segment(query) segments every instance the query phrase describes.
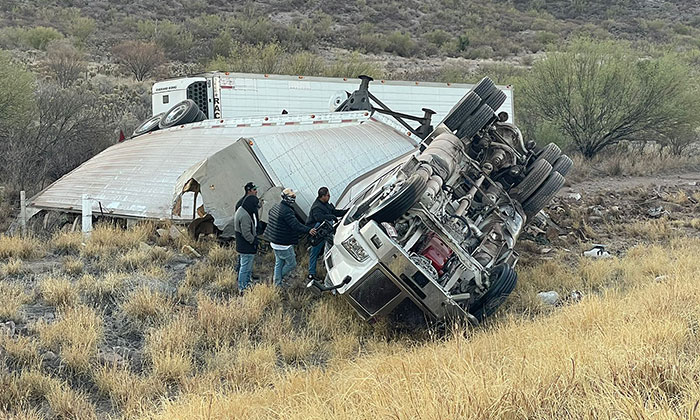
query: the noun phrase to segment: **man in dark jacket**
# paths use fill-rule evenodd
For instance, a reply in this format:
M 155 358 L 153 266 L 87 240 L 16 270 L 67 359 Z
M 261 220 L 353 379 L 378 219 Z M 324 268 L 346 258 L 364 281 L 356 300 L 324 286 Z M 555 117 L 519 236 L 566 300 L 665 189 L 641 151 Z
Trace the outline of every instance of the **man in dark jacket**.
M 256 232 L 258 221 L 257 217 L 258 205 L 258 199 L 254 194 L 246 197 L 236 212 L 234 218 L 236 245 L 236 249 L 240 259 L 240 266 L 238 270 L 238 282 L 239 290 L 242 291 L 249 285 L 252 273 L 252 269 L 255 255 L 257 252 L 258 240 Z
M 330 203 L 330 193 L 328 187 L 321 187 L 318 192 L 317 198 L 312 205 L 306 222 L 306 226 L 317 227 L 325 221 L 332 223 L 336 222 L 338 217 L 342 217 L 347 211 L 339 210 L 335 209 L 334 205 Z M 309 265 L 308 278 L 311 279 L 315 278 L 318 258 L 323 251 L 326 242 L 332 238 L 332 235 L 311 248 L 309 256 Z
M 269 212 L 268 221 L 264 236 L 270 243 L 275 255 L 274 280 L 276 285 L 281 286 L 284 277 L 292 271 L 297 266 L 294 245 L 298 244 L 299 236 L 306 233 L 316 235 L 316 230 L 305 225 L 298 221 L 292 207 L 296 198 L 295 192 L 291 189 L 287 188 L 282 193 L 282 201 L 274 206 Z

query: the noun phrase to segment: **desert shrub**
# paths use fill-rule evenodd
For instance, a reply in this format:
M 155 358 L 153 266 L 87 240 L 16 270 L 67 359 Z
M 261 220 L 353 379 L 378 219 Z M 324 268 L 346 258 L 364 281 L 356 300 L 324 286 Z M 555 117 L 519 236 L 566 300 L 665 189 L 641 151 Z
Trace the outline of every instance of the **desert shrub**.
M 529 111 L 525 123 L 530 129 L 545 121 L 572 139 L 574 146 L 585 156 L 592 157 L 605 148 L 625 140 L 674 136 L 682 127 L 695 127 L 700 121 L 700 116 L 696 111 L 700 105 L 695 84 L 692 80 L 690 68 L 673 53 L 664 53 L 656 57 L 642 59 L 639 52 L 633 49 L 626 43 L 607 41 L 603 42 L 580 38 L 572 42 L 561 51 L 548 54 L 546 58 L 536 63 L 529 75 L 519 82 L 520 107 Z
M 63 38 L 63 36 L 57 29 L 42 26 L 39 26 L 26 30 L 23 35 L 23 39 L 27 45 L 33 48 L 41 50 L 46 50 L 50 42 Z

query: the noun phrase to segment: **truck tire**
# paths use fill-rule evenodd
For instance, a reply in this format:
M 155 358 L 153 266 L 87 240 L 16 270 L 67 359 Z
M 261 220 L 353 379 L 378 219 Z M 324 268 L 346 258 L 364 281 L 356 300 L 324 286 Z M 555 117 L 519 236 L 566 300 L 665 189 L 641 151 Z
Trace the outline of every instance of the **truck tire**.
M 367 217 L 379 223 L 386 222 L 393 222 L 399 218 L 417 202 L 425 190 L 427 183 L 425 179 L 417 174 L 414 174 L 400 186 L 397 192 L 380 203 Z
M 510 194 L 512 198 L 521 202 L 522 203 L 526 201 L 548 177 L 553 170 L 553 168 L 546 160 L 539 160 L 531 167 L 524 179 L 513 188 L 511 190 Z
M 493 81 L 489 77 L 485 77 L 471 89 L 481 98 L 484 99 L 492 95 L 495 90 L 497 90 Z
M 470 91 L 452 108 L 443 122 L 452 132 L 458 129 L 464 121 L 478 107 L 481 102 L 481 98 L 474 92 Z
M 551 164 L 552 166 L 561 154 L 561 150 L 557 145 L 553 143 L 549 143 L 540 151 L 535 162 L 539 160 L 545 160 Z
M 487 291 L 469 310 L 472 315 L 480 321 L 487 317 L 492 315 L 496 310 L 505 300 L 515 288 L 517 281 L 517 274 L 513 268 L 506 264 L 500 264 L 493 269 L 491 273 L 491 285 Z
M 527 221 L 530 221 L 539 211 L 543 209 L 556 194 L 559 190 L 564 185 L 565 179 L 559 172 L 552 172 L 544 183 L 523 203 L 522 207 L 527 217 Z
M 166 112 L 165 113 L 160 121 L 159 126 L 162 129 L 195 122 L 200 112 L 199 108 L 195 102 L 189 99 L 187 99 L 175 105 Z
M 566 155 L 561 155 L 555 162 L 552 166 L 552 170 L 557 172 L 561 174 L 562 176 L 566 176 L 569 171 L 573 165 L 573 161 Z
M 496 117 L 491 107 L 485 104 L 482 104 L 477 111 L 466 119 L 463 124 L 459 129 L 455 135 L 461 139 L 471 139 L 474 135 Z
M 494 92 L 487 98 L 484 99 L 484 102 L 488 105 L 495 111 L 499 109 L 503 104 L 507 98 L 506 94 L 501 90 L 497 88 L 494 88 Z
M 132 138 L 159 129 L 159 124 L 164 114 L 163 112 L 159 114 L 155 115 L 141 123 L 134 131 L 132 134 Z
M 199 111 L 197 117 L 194 122 L 196 122 L 205 121 L 207 118 L 206 114 L 200 110 Z

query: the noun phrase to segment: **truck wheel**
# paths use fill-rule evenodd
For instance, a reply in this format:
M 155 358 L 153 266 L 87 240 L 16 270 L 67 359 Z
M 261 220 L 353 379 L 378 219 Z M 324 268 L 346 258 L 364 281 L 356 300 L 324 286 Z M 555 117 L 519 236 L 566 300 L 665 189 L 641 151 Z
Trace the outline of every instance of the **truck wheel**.
M 563 176 L 567 174 L 573 165 L 573 161 L 566 155 L 561 155 L 555 162 L 552 166 L 552 170 L 558 172 Z
M 461 139 L 471 139 L 480 130 L 496 117 L 491 107 L 485 104 L 483 104 L 477 111 L 464 121 L 463 125 L 459 129 L 455 135 Z
M 494 88 L 494 91 L 489 97 L 484 99 L 484 102 L 490 106 L 494 111 L 498 110 L 503 104 L 507 98 L 506 94 L 501 90 L 497 88 Z
M 132 138 L 158 129 L 160 121 L 165 113 L 160 113 L 148 119 L 143 122 L 136 128 L 132 134 Z
M 497 90 L 493 81 L 489 77 L 485 77 L 471 89 L 481 98 L 484 99 L 492 95 L 495 90 Z
M 162 129 L 194 122 L 199 115 L 200 111 L 196 103 L 189 99 L 187 99 L 175 105 L 165 113 L 160 121 L 159 126 Z
M 459 128 L 466 118 L 478 107 L 481 102 L 481 98 L 473 91 L 470 91 L 452 108 L 443 122 L 453 132 Z
M 559 190 L 564 185 L 565 179 L 559 172 L 552 172 L 544 183 L 523 203 L 522 207 L 527 217 L 527 221 L 530 221 L 539 211 L 543 209 L 556 194 Z
M 561 150 L 557 145 L 553 143 L 549 143 L 540 151 L 535 162 L 539 160 L 545 160 L 551 164 L 549 165 L 553 165 L 554 163 L 561 154 Z
M 427 182 L 425 179 L 417 174 L 414 174 L 400 186 L 396 192 L 383 200 L 377 206 L 367 217 L 379 223 L 386 222 L 392 222 L 399 218 L 415 204 L 421 196 L 426 188 Z
M 196 122 L 205 121 L 207 118 L 206 114 L 200 110 L 199 111 L 197 117 L 194 122 Z
M 512 198 L 521 202 L 522 203 L 528 199 L 535 191 L 549 176 L 553 169 L 551 165 L 546 160 L 538 160 L 530 169 L 524 179 L 513 188 L 511 190 L 510 194 Z
M 506 264 L 500 264 L 493 269 L 490 276 L 491 281 L 491 285 L 487 292 L 468 310 L 477 320 L 482 320 L 487 317 L 492 315 L 496 310 L 505 300 L 514 289 L 517 282 L 517 274 L 513 268 Z

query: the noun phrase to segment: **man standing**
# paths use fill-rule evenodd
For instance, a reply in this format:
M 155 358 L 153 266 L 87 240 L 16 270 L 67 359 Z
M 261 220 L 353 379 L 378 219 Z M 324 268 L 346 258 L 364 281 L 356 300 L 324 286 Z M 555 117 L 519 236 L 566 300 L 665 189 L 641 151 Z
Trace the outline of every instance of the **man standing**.
M 241 293 L 249 284 L 251 279 L 254 257 L 257 252 L 258 240 L 256 232 L 258 221 L 257 217 L 258 203 L 258 198 L 254 195 L 248 195 L 243 201 L 241 205 L 236 212 L 234 218 L 236 247 L 240 260 L 240 266 L 238 270 L 238 286 Z
M 340 210 L 336 210 L 333 204 L 330 203 L 330 193 L 328 187 L 321 187 L 318 191 L 317 197 L 311 207 L 306 223 L 307 226 L 318 228 L 317 227 L 326 220 L 332 224 L 336 222 L 338 217 L 342 217 L 347 211 Z M 309 259 L 309 267 L 308 276 L 309 280 L 314 279 L 316 274 L 318 257 L 323 252 L 326 242 L 331 239 L 332 235 L 311 248 Z
M 276 285 L 281 286 L 284 277 L 296 267 L 296 257 L 294 247 L 299 241 L 299 235 L 307 233 L 311 235 L 316 235 L 316 230 L 307 226 L 299 222 L 296 217 L 293 208 L 296 197 L 295 193 L 292 189 L 288 188 L 281 193 L 282 201 L 274 206 L 269 213 L 267 226 L 265 232 L 265 237 L 270 243 L 275 255 L 274 282 Z
M 257 196 L 257 186 L 252 182 L 248 182 L 244 187 L 244 192 L 245 190 L 244 196 L 239 199 L 235 206 L 235 210 L 237 211 L 241 206 L 246 197 L 250 196 L 251 195 Z

